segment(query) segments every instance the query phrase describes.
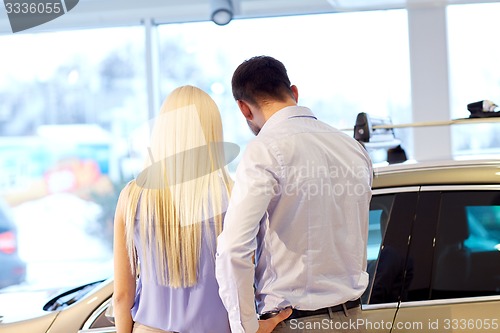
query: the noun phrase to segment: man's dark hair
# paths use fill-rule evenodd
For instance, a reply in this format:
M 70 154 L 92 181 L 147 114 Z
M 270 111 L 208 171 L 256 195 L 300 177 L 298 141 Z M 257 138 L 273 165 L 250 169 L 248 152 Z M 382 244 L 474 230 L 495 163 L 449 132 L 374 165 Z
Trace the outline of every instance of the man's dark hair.
M 279 61 L 269 56 L 257 56 L 244 61 L 235 71 L 232 78 L 232 90 L 235 100 L 243 100 L 251 103 L 257 105 L 260 99 L 273 99 L 281 101 L 285 101 L 290 96 L 294 97 L 290 87 L 291 85 L 285 66 Z

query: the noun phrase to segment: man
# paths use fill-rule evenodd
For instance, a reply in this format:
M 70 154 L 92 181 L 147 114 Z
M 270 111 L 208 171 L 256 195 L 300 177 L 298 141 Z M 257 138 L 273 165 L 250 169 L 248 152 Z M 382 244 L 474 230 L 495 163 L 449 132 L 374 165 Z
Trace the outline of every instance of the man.
M 232 81 L 233 96 L 256 137 L 248 146 L 237 169 L 235 184 L 221 234 L 218 239 L 216 263 L 216 275 L 220 286 L 219 293 L 228 312 L 232 333 L 271 332 L 278 323 L 274 332 L 300 332 L 300 327 L 314 333 L 313 327 L 325 333 L 325 327 L 317 325 L 350 320 L 360 313 L 359 300 L 368 283 L 366 268 L 366 246 L 368 230 L 368 216 L 371 193 L 372 170 L 369 158 L 363 147 L 353 139 L 317 119 L 309 109 L 297 106 L 298 88 L 291 85 L 284 65 L 272 57 L 260 56 L 247 60 L 236 69 Z

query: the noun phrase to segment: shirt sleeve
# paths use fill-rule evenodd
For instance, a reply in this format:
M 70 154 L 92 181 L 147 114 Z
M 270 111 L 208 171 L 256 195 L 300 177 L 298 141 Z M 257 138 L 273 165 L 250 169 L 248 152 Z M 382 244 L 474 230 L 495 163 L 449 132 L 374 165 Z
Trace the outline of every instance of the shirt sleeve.
M 276 159 L 267 147 L 261 142 L 254 141 L 248 145 L 244 155 L 237 169 L 235 183 L 231 196 L 228 210 L 225 217 L 223 230 L 218 239 L 216 262 L 216 275 L 219 285 L 219 293 L 228 313 L 232 333 L 252 333 L 257 331 L 258 325 L 255 305 L 254 284 L 255 267 L 253 259 L 257 245 L 256 237 L 258 233 L 260 222 L 263 217 L 274 194 L 277 184 L 277 172 L 279 168 Z

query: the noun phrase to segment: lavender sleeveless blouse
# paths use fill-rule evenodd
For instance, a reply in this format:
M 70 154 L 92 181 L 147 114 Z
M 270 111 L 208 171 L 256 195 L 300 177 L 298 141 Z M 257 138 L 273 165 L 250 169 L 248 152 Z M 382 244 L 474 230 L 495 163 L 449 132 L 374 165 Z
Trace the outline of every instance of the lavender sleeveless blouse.
M 198 273 L 198 281 L 195 286 L 183 288 L 175 288 L 159 285 L 154 281 L 146 280 L 139 276 L 137 283 L 135 301 L 131 311 L 133 320 L 138 323 L 163 330 L 184 333 L 231 333 L 227 313 L 219 296 L 218 291 L 219 287 L 215 277 L 215 261 L 216 237 L 209 237 L 204 234 L 207 228 L 202 227 L 201 246 Z M 134 238 L 140 262 L 144 262 L 141 245 L 139 239 L 139 208 L 136 217 L 136 225 Z M 213 226 L 213 219 L 208 221 L 211 229 Z M 146 268 L 140 266 L 141 271 Z M 153 276 L 154 273 L 147 276 Z

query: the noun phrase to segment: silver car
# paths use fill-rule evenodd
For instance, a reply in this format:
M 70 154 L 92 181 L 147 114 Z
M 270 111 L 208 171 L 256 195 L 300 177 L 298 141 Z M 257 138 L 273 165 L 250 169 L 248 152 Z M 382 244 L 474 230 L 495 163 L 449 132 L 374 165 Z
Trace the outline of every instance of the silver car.
M 368 271 L 370 275 L 370 284 L 362 298 L 362 317 L 352 319 L 350 327 L 369 332 L 500 332 L 500 160 L 485 160 L 481 161 L 452 161 L 436 163 L 405 163 L 375 169 L 373 198 L 371 203 L 368 254 Z M 32 332 L 39 333 L 114 332 L 113 323 L 109 320 L 112 291 L 112 279 L 78 288 L 61 295 L 50 301 L 44 308 L 41 316 L 20 322 L 0 324 L 0 333 Z M 325 323 L 321 328 L 326 332 L 335 328 L 336 323 Z

